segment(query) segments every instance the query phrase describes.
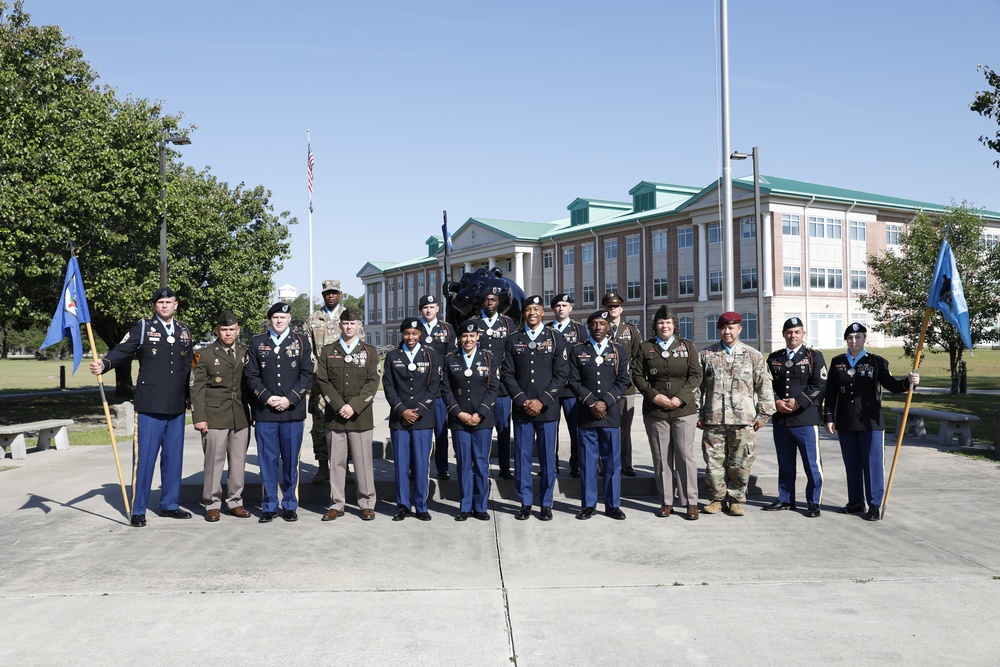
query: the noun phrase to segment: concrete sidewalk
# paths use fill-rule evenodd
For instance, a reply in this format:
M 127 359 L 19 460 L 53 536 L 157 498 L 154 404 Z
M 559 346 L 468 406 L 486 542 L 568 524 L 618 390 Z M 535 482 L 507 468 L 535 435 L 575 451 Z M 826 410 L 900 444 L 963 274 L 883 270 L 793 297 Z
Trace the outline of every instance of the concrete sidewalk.
M 654 517 L 659 500 L 650 496 L 650 457 L 640 418 L 633 429 L 639 482 L 626 480 L 624 523 L 598 515 L 585 523 L 572 518 L 579 504 L 576 480 L 560 477 L 554 522 L 513 520 L 518 503 L 493 487 L 490 522 L 453 522 L 457 507 L 446 484 L 435 489 L 430 522 L 391 522 L 393 494 L 381 491 L 377 520 L 362 523 L 353 507 L 337 522 L 319 522 L 325 504 L 322 490 L 308 489 L 298 523 L 261 523 L 224 516 L 218 524 L 205 523 L 199 505 L 201 443 L 192 429 L 186 444 L 184 505 L 197 515 L 188 522 L 156 517 L 158 491 L 154 490 L 147 528 L 127 526 L 110 447 L 73 447 L 68 451 L 29 451 L 29 458 L 0 476 L 0 665 L 206 664 L 227 661 L 279 664 L 423 665 L 684 664 L 739 662 L 745 664 L 986 664 L 993 661 L 1000 626 L 994 594 L 1000 593 L 1000 538 L 986 501 L 1000 489 L 1000 466 L 939 451 L 926 440 L 907 438 L 884 522 L 871 523 L 833 511 L 847 501 L 844 474 L 836 440 L 822 439 L 826 484 L 820 519 L 806 519 L 800 512 L 759 512 L 776 492 L 776 466 L 770 427 L 759 433 L 753 492 L 745 518 L 706 514 L 697 522 Z M 306 480 L 315 472 L 308 443 L 301 466 Z M 119 446 L 127 477 L 131 463 L 130 446 Z M 380 477 L 391 472 L 391 461 L 380 462 Z M 249 468 L 256 480 L 254 444 Z

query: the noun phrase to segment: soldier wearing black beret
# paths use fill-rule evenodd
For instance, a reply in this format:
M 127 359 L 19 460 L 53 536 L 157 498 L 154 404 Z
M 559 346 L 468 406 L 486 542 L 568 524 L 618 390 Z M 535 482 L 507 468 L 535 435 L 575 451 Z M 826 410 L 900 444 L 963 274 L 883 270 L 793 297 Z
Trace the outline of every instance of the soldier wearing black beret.
M 419 319 L 421 327 L 421 344 L 437 356 L 436 367 L 441 369 L 446 354 L 456 348 L 457 343 L 455 333 L 451 325 L 439 318 L 440 308 L 439 299 L 433 295 L 425 295 L 420 297 L 418 304 L 421 315 Z M 447 410 L 443 400 L 439 396 L 434 403 L 435 420 L 434 433 L 434 459 L 438 480 L 451 479 L 448 467 L 448 443 Z
M 498 311 L 500 303 L 498 295 L 491 292 L 483 296 L 478 320 L 480 328 L 479 346 L 489 351 L 495 364 L 498 368 L 502 366 L 507 337 L 517 328 L 512 318 Z M 511 400 L 505 388 L 501 383 L 494 407 L 494 411 L 499 475 L 501 479 L 514 479 L 510 470 L 511 454 Z
M 578 343 L 587 341 L 588 335 L 585 327 L 570 318 L 573 308 L 573 299 L 569 293 L 555 294 L 550 304 L 555 317 L 547 326 L 561 334 L 568 350 Z M 562 413 L 566 418 L 570 441 L 569 464 L 571 477 L 579 478 L 579 441 L 575 415 L 576 395 L 568 384 L 560 393 L 559 397 Z M 558 472 L 559 441 L 557 429 L 556 455 Z

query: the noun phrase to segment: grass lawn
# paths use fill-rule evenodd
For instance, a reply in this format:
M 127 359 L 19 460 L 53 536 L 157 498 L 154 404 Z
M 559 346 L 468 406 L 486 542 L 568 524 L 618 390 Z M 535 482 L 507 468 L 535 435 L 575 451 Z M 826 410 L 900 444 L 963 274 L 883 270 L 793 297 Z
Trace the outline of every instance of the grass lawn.
M 97 388 L 96 376 L 90 373 L 88 368 L 89 358 L 85 358 L 76 373 L 72 373 L 73 364 L 72 359 L 64 361 L 52 360 L 40 361 L 32 359 L 10 359 L 0 360 L 0 396 L 5 393 L 19 393 L 29 391 L 59 390 L 60 366 L 66 366 L 66 380 L 67 388 Z M 114 374 L 110 373 L 104 379 L 106 387 L 109 383 L 114 388 Z

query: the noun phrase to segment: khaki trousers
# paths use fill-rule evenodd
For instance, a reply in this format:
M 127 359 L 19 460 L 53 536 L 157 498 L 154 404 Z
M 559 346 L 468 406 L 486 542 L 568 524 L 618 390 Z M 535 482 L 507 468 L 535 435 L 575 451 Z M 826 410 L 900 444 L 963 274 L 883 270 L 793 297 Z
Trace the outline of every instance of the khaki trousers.
M 249 427 L 241 430 L 221 429 L 209 429 L 202 437 L 204 457 L 203 503 L 207 509 L 221 510 L 222 500 L 221 477 L 228 458 L 227 509 L 243 505 L 242 496 L 244 488 L 245 465 L 250 431 Z
M 698 502 L 698 457 L 695 448 L 695 437 L 698 415 L 692 414 L 687 416 L 670 419 L 660 419 L 644 417 L 644 423 L 651 450 L 656 484 L 663 505 L 675 505 L 675 473 L 677 477 L 679 493 L 676 504 L 684 506 L 696 506 Z
M 327 509 L 344 510 L 346 493 L 347 457 L 349 448 L 355 471 L 358 504 L 361 509 L 374 509 L 377 500 L 374 476 L 372 447 L 373 430 L 341 432 L 327 431 L 326 435 L 330 465 L 330 504 Z

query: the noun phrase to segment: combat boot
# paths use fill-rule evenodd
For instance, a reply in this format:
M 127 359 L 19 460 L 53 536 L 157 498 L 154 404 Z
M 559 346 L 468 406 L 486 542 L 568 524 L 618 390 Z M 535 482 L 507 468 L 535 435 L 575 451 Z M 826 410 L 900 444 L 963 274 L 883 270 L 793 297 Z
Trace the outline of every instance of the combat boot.
M 313 484 L 317 484 L 328 483 L 330 480 L 330 475 L 329 462 L 326 460 L 320 460 L 318 463 L 318 470 L 312 481 Z
M 714 500 L 703 508 L 700 512 L 708 514 L 713 514 L 721 512 L 723 508 L 722 500 Z
M 744 511 L 741 503 L 733 501 L 730 501 L 728 505 L 728 513 L 732 516 L 744 516 Z

